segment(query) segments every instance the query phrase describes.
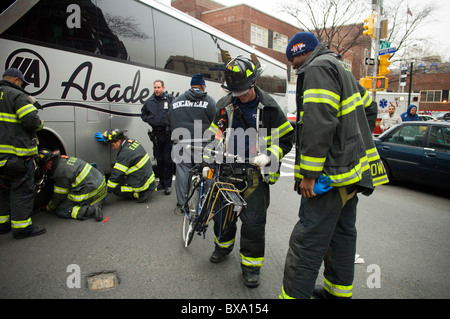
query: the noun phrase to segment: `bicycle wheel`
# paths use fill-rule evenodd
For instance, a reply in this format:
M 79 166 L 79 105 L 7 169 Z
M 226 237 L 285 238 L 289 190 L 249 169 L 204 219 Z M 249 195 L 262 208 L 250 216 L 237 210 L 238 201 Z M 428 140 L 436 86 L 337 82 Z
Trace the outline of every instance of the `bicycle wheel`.
M 200 187 L 196 187 L 200 180 L 199 176 L 194 176 L 191 180 L 189 185 L 188 192 L 189 196 L 187 202 L 184 207 L 183 230 L 182 235 L 184 247 L 188 247 L 192 240 L 194 233 L 194 226 L 198 215 L 197 213 L 200 195 Z

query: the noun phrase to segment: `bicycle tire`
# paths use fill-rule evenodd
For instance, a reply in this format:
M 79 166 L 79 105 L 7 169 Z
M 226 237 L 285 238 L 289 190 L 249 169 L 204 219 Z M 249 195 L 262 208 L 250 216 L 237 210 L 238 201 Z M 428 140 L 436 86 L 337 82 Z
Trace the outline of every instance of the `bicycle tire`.
M 197 186 L 200 180 L 198 176 L 194 176 L 191 180 L 188 190 L 189 197 L 187 202 L 184 208 L 184 214 L 183 223 L 182 236 L 184 247 L 188 247 L 192 240 L 195 231 L 194 226 L 198 216 L 197 212 L 198 208 L 200 193 L 200 187 Z

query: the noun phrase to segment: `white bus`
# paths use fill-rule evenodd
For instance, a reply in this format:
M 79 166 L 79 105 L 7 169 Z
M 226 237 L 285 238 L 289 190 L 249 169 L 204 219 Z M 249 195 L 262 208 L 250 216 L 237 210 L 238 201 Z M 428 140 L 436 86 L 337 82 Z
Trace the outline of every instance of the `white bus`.
M 31 83 L 26 89 L 44 107 L 38 114 L 45 122 L 44 130 L 39 134 L 40 147 L 60 149 L 62 153 L 81 158 L 87 162 L 96 163 L 105 173 L 109 172 L 116 155 L 108 148 L 95 140 L 94 133 L 112 128 L 128 129 L 127 135 L 140 141 L 148 152 L 152 154 L 152 146 L 147 134 L 149 126 L 140 119 L 142 104 L 153 94 L 153 80 L 163 80 L 167 91 L 175 96 L 189 89 L 192 75 L 200 72 L 204 74 L 207 84 L 207 92 L 217 100 L 226 93 L 222 90 L 224 62 L 222 50 L 228 51 L 231 56 L 256 54 L 262 64 L 268 65 L 257 83 L 260 87 L 271 94 L 282 108 L 286 108 L 287 71 L 285 65 L 265 55 L 221 32 L 171 7 L 155 1 L 115 0 L 27 0 L 7 1 L 3 0 L 0 6 L 0 62 L 4 69 L 15 67 L 22 71 L 26 80 Z

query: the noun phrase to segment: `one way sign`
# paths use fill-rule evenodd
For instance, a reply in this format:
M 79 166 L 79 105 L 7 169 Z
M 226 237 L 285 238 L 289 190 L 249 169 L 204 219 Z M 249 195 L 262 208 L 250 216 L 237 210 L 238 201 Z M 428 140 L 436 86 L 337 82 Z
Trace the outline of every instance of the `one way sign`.
M 375 60 L 373 59 L 375 58 L 365 58 L 365 65 L 374 65 Z

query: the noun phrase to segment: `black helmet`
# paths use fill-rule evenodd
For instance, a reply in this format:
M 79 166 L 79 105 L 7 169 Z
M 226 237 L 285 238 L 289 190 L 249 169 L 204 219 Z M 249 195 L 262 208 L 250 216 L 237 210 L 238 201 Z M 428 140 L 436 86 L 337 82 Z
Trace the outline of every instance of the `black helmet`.
M 223 88 L 229 91 L 242 91 L 247 90 L 255 86 L 256 78 L 263 72 L 263 68 L 261 67 L 258 68 L 252 60 L 241 55 L 240 55 L 228 61 L 224 72 L 226 85 L 222 84 Z M 256 61 L 256 64 L 259 65 L 259 62 Z
M 48 161 L 54 158 L 60 158 L 61 155 L 60 150 L 57 149 L 53 151 L 51 151 L 47 149 L 41 149 L 38 151 L 38 155 L 36 158 L 36 164 L 40 166 L 44 166 Z
M 116 142 L 118 139 L 123 140 L 125 137 L 124 133 L 128 131 L 127 130 L 113 129 L 105 131 L 103 134 L 102 134 L 106 143 Z

